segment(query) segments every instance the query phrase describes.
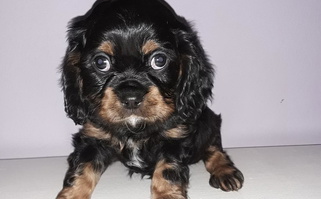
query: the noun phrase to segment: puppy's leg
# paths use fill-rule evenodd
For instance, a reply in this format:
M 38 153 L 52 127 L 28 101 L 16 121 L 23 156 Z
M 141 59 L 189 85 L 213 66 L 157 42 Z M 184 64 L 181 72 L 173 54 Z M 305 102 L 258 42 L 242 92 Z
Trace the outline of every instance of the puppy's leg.
M 241 188 L 244 180 L 243 174 L 234 166 L 234 164 L 226 153 L 222 150 L 214 146 L 210 146 L 207 150 L 207 155 L 205 159 L 204 160 L 206 169 L 211 175 L 209 183 L 215 188 L 219 188 L 223 190 L 224 191 L 235 191 Z
M 106 169 L 113 159 L 113 152 L 105 146 L 101 146 L 101 142 L 92 138 L 85 138 L 78 133 L 74 138 L 75 151 L 68 157 L 69 168 L 65 176 L 63 188 L 58 195 L 56 199 L 90 199 L 92 193 L 102 174 Z
M 64 186 L 62 190 L 60 192 L 57 197 L 57 199 L 89 199 L 100 177 L 100 172 L 96 171 L 95 172 L 94 166 L 90 163 L 86 163 L 82 164 L 79 164 L 76 169 L 74 168 L 69 170 L 64 182 Z
M 189 179 L 189 170 L 188 166 L 184 166 L 174 162 L 170 163 L 164 160 L 162 160 L 157 163 L 152 179 L 151 190 L 152 199 L 187 199 L 187 190 Z
M 208 137 L 203 138 L 207 142 L 205 146 L 208 146 L 204 149 L 204 153 L 203 159 L 205 166 L 207 170 L 211 175 L 210 180 L 210 185 L 216 188 L 219 188 L 225 191 L 230 191 L 237 190 L 241 188 L 244 180 L 242 173 L 234 166 L 234 164 L 228 156 L 223 150 L 221 142 L 221 134 L 220 130 L 221 126 L 221 116 L 216 114 L 208 108 L 204 110 L 202 115 L 200 119 L 201 122 L 198 126 L 199 132 L 202 132 L 202 135 L 207 135 Z

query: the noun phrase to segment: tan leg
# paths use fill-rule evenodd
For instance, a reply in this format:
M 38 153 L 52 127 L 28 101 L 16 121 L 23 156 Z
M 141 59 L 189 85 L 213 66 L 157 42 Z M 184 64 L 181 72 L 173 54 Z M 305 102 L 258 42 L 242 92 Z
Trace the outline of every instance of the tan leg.
M 57 197 L 57 199 L 90 199 L 93 191 L 100 178 L 101 174 L 95 171 L 92 166 L 91 163 L 86 163 L 84 164 L 79 166 L 72 177 L 71 175 L 69 179 L 73 181 L 71 186 L 64 186 L 64 187 L 60 192 Z
M 212 146 L 210 146 L 207 151 L 207 156 L 204 161 L 207 171 L 211 174 L 210 183 L 211 186 L 222 189 L 224 191 L 234 191 L 239 190 L 242 186 L 244 179 L 243 174 L 235 167 L 233 163 L 225 152 L 217 149 L 216 147 Z
M 90 199 L 93 191 L 101 176 L 110 164 L 116 160 L 115 155 L 114 145 L 118 146 L 118 142 L 114 141 L 108 133 L 103 131 L 99 128 L 97 128 L 91 124 L 87 123 L 84 127 L 79 133 L 75 134 L 73 138 L 74 152 L 69 155 L 68 160 L 69 167 L 66 173 L 63 185 L 63 188 L 58 195 L 56 199 Z
M 163 160 L 157 163 L 152 179 L 151 192 L 152 199 L 187 199 L 187 194 L 188 178 L 189 172 L 188 167 L 182 167 L 174 163 L 168 163 Z

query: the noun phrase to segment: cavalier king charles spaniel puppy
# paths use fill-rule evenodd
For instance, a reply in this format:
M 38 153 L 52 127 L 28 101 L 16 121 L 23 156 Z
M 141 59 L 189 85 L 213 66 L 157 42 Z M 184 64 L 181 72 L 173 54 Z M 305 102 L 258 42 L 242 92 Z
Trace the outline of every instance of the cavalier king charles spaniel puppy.
M 203 161 L 210 178 L 209 182 L 211 186 L 227 191 L 233 191 L 241 188 L 244 180 L 243 176 L 222 148 L 220 131 L 221 117 L 208 108 L 207 103 L 212 93 L 214 71 L 201 45 L 197 34 L 189 22 L 179 15 L 163 0 L 98 0 L 85 15 L 74 18 L 69 24 L 68 37 L 68 47 L 61 68 L 61 83 L 64 95 L 66 113 L 75 123 L 83 127 L 73 137 L 74 152 L 68 157 L 69 168 L 64 179 L 63 187 L 56 199 L 89 199 L 102 174 L 114 161 L 119 161 L 128 168 L 129 174 L 137 173 L 151 177 L 151 199 L 186 199 L 189 180 L 189 165 Z

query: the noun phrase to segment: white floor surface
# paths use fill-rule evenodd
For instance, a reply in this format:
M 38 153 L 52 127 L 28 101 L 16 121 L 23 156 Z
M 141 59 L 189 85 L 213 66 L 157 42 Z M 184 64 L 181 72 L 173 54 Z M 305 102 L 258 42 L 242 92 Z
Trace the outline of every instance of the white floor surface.
M 201 162 L 195 165 L 190 166 L 190 170 L 191 176 L 190 180 L 189 197 L 192 199 L 294 199 L 321 199 L 321 145 L 313 145 L 311 146 L 252 148 L 227 149 L 227 151 L 237 166 L 243 173 L 245 177 L 245 183 L 243 188 L 237 192 L 224 192 L 210 187 L 208 183 L 209 175 Z M 67 168 L 66 157 L 59 157 L 57 158 L 27 159 L 9 160 L 0 160 L 0 199 L 54 199 L 61 188 L 65 172 Z M 102 177 L 94 192 L 92 199 L 149 199 L 149 193 L 150 179 L 141 179 L 139 175 L 134 175 L 132 179 L 127 176 L 127 172 L 124 166 L 119 163 L 114 163 L 106 172 Z

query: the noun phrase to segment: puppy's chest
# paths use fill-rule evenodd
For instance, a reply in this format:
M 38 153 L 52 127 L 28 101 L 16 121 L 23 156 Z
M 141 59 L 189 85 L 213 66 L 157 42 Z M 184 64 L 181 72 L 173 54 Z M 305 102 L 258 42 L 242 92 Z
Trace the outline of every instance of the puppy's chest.
M 126 143 L 121 151 L 121 154 L 123 161 L 124 164 L 129 167 L 133 167 L 141 169 L 144 169 L 151 166 L 151 162 L 150 159 L 151 155 L 146 153 L 150 150 L 146 149 L 146 147 L 143 141 L 136 142 L 130 139 L 126 142 Z

